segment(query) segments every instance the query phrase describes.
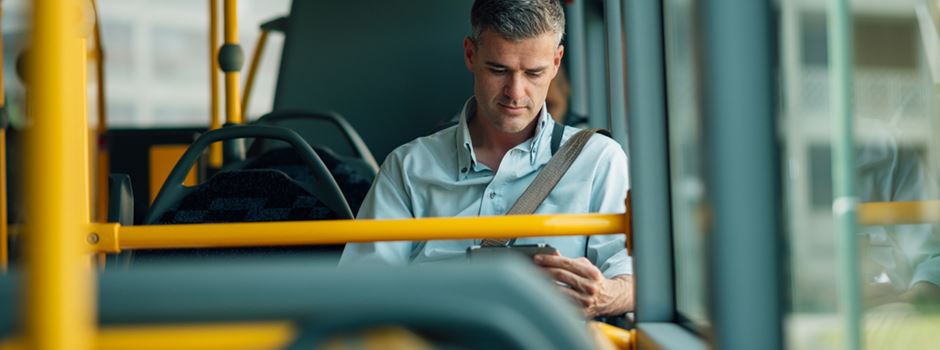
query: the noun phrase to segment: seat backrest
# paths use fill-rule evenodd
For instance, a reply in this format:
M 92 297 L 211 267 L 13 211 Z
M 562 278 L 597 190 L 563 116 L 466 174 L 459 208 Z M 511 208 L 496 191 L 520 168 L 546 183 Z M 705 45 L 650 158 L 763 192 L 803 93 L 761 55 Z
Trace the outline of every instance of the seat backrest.
M 108 206 L 108 222 L 115 222 L 125 226 L 134 225 L 134 194 L 130 176 L 127 174 L 110 174 L 108 178 L 109 191 Z
M 286 128 L 258 125 L 240 125 L 226 127 L 208 132 L 199 137 L 185 152 L 171 172 L 156 198 L 145 220 L 145 224 L 181 224 L 311 220 L 334 219 L 350 219 L 354 217 L 340 188 L 327 166 L 312 147 L 294 132 Z M 296 173 L 308 175 L 308 180 L 300 182 L 277 169 L 243 169 L 244 160 L 228 166 L 198 186 L 184 186 L 183 181 L 188 170 L 213 142 L 245 138 L 267 138 L 282 141 L 290 145 L 289 152 L 293 152 L 304 169 Z M 167 257 L 180 258 L 226 257 L 239 258 L 260 254 L 293 255 L 297 253 L 340 253 L 342 245 L 309 247 L 277 247 L 234 249 L 191 249 L 135 251 L 134 261 L 161 260 Z
M 343 193 L 353 214 L 357 214 L 360 207 L 370 187 L 375 175 L 370 166 L 360 159 L 338 155 L 326 148 L 314 147 L 316 151 L 330 171 Z M 246 161 L 240 168 L 245 169 L 275 169 L 283 172 L 291 178 L 301 183 L 308 183 L 314 181 L 308 169 L 296 153 L 287 148 L 274 148 Z
M 246 169 L 219 172 L 207 181 L 193 188 L 173 207 L 161 214 L 155 224 L 185 224 L 322 220 L 339 219 L 338 215 L 312 194 L 306 186 L 279 170 L 269 169 Z M 269 247 L 194 249 L 176 249 L 145 251 L 139 250 L 134 252 L 134 261 L 138 263 L 183 258 L 236 259 L 262 255 L 337 254 L 342 251 L 342 245 L 325 245 L 312 247 Z M 308 172 L 306 166 L 298 165 Z
M 224 223 L 243 222 L 286 221 L 336 219 L 337 215 L 311 194 L 304 186 L 280 171 L 269 169 L 247 169 L 235 171 L 225 171 L 217 174 L 208 181 L 195 187 L 176 207 L 163 213 L 156 224 Z

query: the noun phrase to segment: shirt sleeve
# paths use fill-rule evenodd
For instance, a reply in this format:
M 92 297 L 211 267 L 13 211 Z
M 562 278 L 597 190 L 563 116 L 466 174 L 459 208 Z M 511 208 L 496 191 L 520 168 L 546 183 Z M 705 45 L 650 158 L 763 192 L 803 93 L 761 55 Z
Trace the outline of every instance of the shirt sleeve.
M 357 219 L 387 219 L 414 218 L 410 199 L 403 182 L 401 167 L 393 154 L 389 156 L 389 160 L 385 162 L 365 198 L 360 208 Z M 339 262 L 340 266 L 369 264 L 378 265 L 406 265 L 409 261 L 413 243 L 409 241 L 389 242 L 350 243 L 346 245 Z
M 940 287 L 940 256 L 933 256 L 916 265 L 910 287 L 919 282 L 928 282 Z
M 596 213 L 611 214 L 623 213 L 626 209 L 625 204 L 626 193 L 629 188 L 629 178 L 627 158 L 620 146 L 614 142 L 605 139 L 604 141 L 607 145 L 598 159 L 598 169 L 592 185 L 592 194 L 591 211 Z M 610 235 L 601 235 L 589 236 L 588 249 L 588 257 L 603 273 L 606 278 L 611 278 L 622 275 L 632 275 L 632 258 L 627 254 L 626 245 L 626 236 L 622 234 L 612 234 Z M 596 138 L 604 137 L 597 134 Z

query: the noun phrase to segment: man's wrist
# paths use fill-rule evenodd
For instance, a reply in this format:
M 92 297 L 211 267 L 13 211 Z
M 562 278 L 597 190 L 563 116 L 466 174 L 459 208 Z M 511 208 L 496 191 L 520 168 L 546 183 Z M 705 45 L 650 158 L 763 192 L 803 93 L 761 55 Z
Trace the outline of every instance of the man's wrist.
M 619 275 L 609 279 L 605 278 L 603 282 L 603 288 L 602 297 L 598 306 L 595 311 L 593 316 L 606 316 L 623 314 L 633 309 L 632 282 L 632 275 Z

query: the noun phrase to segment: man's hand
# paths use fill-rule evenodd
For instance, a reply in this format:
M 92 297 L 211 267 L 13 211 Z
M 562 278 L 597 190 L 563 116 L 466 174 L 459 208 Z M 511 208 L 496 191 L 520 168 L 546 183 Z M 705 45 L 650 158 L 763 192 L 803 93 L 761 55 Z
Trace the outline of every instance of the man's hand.
M 900 295 L 901 300 L 905 302 L 917 304 L 927 304 L 934 305 L 940 303 L 940 287 L 930 282 L 917 282 L 908 290 Z
M 633 309 L 632 276 L 626 275 L 617 276 L 611 279 L 605 278 L 602 272 L 586 258 L 572 259 L 559 255 L 556 251 L 556 255 L 536 255 L 533 259 L 535 263 L 545 269 L 554 280 L 564 283 L 570 287 L 562 287 L 561 291 L 582 305 L 585 315 L 591 317 L 620 314 L 624 313 Z
M 901 292 L 896 291 L 890 284 L 884 283 L 867 284 L 864 289 L 863 301 L 867 307 L 875 307 L 886 304 L 897 303 L 920 304 L 935 304 L 940 303 L 940 287 L 928 282 L 918 282 L 909 289 L 905 291 Z

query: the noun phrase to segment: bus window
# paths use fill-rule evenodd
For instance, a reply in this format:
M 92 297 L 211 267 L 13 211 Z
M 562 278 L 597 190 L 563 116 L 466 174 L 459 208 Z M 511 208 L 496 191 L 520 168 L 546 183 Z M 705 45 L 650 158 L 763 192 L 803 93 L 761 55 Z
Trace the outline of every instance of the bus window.
M 842 40 L 832 37 L 831 26 L 837 14 L 822 1 L 782 1 L 780 14 L 782 86 L 780 108 L 787 236 L 789 259 L 787 270 L 789 316 L 784 328 L 789 348 L 835 348 L 843 344 L 861 344 L 866 348 L 930 348 L 936 346 L 935 328 L 940 317 L 940 233 L 936 207 L 940 154 L 937 143 L 940 121 L 937 114 L 938 42 L 935 1 L 852 2 L 852 10 L 845 21 L 852 25 L 854 34 Z M 855 95 L 847 113 L 839 115 L 841 101 L 832 86 L 847 82 L 835 76 L 833 50 L 847 44 L 855 49 L 842 51 L 851 55 L 854 84 L 842 86 Z M 854 147 L 840 153 L 837 125 L 853 125 Z M 857 220 L 841 221 L 840 214 L 848 212 L 858 202 Z M 849 246 L 854 243 L 847 256 L 837 252 L 844 246 Z M 853 312 L 859 315 L 858 321 L 845 317 Z M 840 186 L 848 186 L 850 192 L 840 191 Z
M 106 57 L 107 96 L 109 123 L 113 128 L 129 128 L 203 126 L 209 123 L 209 96 L 208 3 L 204 1 L 128 1 L 100 0 L 99 4 L 103 45 Z M 238 2 L 240 37 L 246 57 L 250 57 L 258 38 L 260 24 L 289 12 L 290 0 L 268 1 L 248 0 Z M 268 40 L 256 81 L 251 109 L 245 114 L 252 119 L 270 111 L 283 39 L 282 35 L 271 35 Z M 94 88 L 89 99 L 94 100 Z M 247 70 L 247 61 L 242 70 Z
M 675 261 L 676 308 L 681 321 L 687 322 L 692 326 L 702 326 L 708 323 L 706 310 L 705 257 L 704 197 L 705 193 L 702 164 L 701 131 L 701 120 L 698 85 L 700 68 L 696 40 L 694 3 L 684 1 L 666 1 L 663 5 L 665 53 L 667 88 L 670 176 L 673 236 L 673 246 Z

